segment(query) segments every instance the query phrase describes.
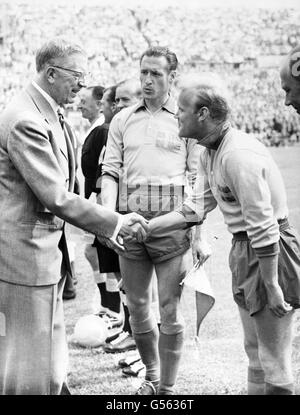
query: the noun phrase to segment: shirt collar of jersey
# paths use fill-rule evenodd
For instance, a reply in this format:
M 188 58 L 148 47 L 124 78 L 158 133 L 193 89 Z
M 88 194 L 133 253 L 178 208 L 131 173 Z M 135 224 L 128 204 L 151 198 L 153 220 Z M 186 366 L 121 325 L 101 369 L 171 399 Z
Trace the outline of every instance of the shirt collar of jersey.
M 202 140 L 198 141 L 199 144 L 204 146 L 209 149 L 211 149 L 217 151 L 224 137 L 227 133 L 231 127 L 231 123 L 229 121 L 225 121 L 215 127 L 216 128 L 202 139 Z
M 175 115 L 176 111 L 176 103 L 174 99 L 174 98 L 169 95 L 168 98 L 161 108 L 166 110 L 172 114 Z M 137 112 L 142 109 L 146 109 L 147 108 L 145 102 L 143 98 L 137 105 L 135 111 L 136 112 Z

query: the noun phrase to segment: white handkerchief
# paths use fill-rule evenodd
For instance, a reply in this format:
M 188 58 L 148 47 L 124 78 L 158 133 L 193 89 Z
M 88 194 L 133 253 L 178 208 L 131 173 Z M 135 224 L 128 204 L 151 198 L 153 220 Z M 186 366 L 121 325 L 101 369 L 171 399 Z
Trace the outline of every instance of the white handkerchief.
M 197 261 L 192 268 L 187 274 L 180 284 L 182 284 L 204 294 L 214 297 L 213 289 L 212 288 L 210 282 L 208 278 L 203 264 L 201 267 Z
M 184 287 L 188 287 L 195 290 L 196 312 L 197 313 L 196 330 L 197 338 L 199 335 L 200 327 L 202 322 L 215 303 L 215 297 L 209 280 L 206 273 L 203 265 L 199 267 L 199 260 L 188 273 L 181 283 Z

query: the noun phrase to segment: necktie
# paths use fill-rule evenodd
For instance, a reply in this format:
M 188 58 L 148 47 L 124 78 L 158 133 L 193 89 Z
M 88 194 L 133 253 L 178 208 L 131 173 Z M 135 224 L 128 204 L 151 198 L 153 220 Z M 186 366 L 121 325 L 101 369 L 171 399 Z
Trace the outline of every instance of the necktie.
M 70 126 L 66 121 L 63 114 L 61 112 L 59 108 L 57 111 L 59 119 L 62 129 L 63 130 L 67 145 L 70 143 L 71 143 L 74 153 L 76 149 L 75 143 L 75 139 L 74 135 Z M 69 149 L 68 147 L 68 151 L 69 153 Z
M 60 123 L 63 130 L 64 130 L 64 124 L 65 120 L 64 122 L 64 117 L 60 109 L 58 109 L 57 112 L 59 120 Z
M 68 157 L 70 178 L 74 178 L 73 177 L 75 172 L 75 164 L 74 160 L 75 148 L 74 144 L 75 142 L 74 136 L 71 129 L 69 125 L 65 120 L 63 115 L 60 110 L 58 108 L 57 112 L 60 124 L 64 133 L 65 141 L 64 146 L 66 150 L 66 153 Z M 73 190 L 74 181 L 75 180 L 71 179 L 72 183 L 70 183 L 70 186 Z M 71 160 L 73 160 L 73 163 L 71 163 Z

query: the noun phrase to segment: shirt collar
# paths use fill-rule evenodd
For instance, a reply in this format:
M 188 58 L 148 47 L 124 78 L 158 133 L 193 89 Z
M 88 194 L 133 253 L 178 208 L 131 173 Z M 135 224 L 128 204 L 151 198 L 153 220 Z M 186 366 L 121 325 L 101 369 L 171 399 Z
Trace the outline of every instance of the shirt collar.
M 61 109 L 60 107 L 53 98 L 45 91 L 34 81 L 32 81 L 32 85 L 36 88 L 47 101 L 50 105 L 56 114 L 57 114 L 58 109 L 62 110 Z
M 105 121 L 103 113 L 101 113 L 97 119 L 91 124 L 90 129 L 93 129 L 97 127 L 97 126 L 101 126 Z
M 222 142 L 224 137 L 228 132 L 231 128 L 231 124 L 229 121 L 225 121 L 216 126 L 213 131 L 212 131 L 199 141 L 197 142 L 200 144 L 211 150 L 218 150 L 219 147 Z
M 168 99 L 166 101 L 162 106 L 161 108 L 168 111 L 169 112 L 174 115 L 175 115 L 176 111 L 176 103 L 173 97 L 169 95 Z M 147 108 L 145 102 L 143 98 L 136 106 L 135 111 L 133 112 L 137 112 L 142 109 L 146 109 Z
M 100 115 L 89 128 L 86 132 L 85 135 L 86 138 L 96 127 L 103 125 L 105 121 L 104 116 L 102 113 Z

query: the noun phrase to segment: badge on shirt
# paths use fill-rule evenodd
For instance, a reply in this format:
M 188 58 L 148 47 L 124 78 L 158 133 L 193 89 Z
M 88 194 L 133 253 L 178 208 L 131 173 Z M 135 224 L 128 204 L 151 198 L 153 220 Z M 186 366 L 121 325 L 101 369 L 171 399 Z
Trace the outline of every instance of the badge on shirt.
M 180 151 L 181 147 L 181 142 L 179 139 L 177 135 L 170 133 L 166 131 L 161 131 L 161 130 L 157 132 L 157 134 L 155 142 L 156 147 L 162 148 L 167 150 L 170 151 L 175 152 Z

